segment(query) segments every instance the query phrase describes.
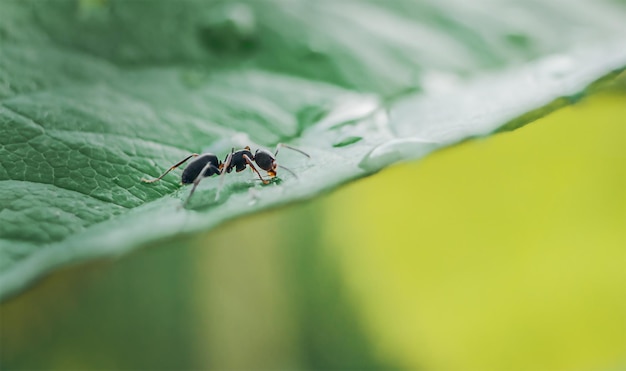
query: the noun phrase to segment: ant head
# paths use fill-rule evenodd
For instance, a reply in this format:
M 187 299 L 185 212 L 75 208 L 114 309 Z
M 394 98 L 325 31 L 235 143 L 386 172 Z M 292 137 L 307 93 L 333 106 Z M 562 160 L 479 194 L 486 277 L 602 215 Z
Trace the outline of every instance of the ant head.
M 275 176 L 276 172 L 277 164 L 274 156 L 270 152 L 263 150 L 258 149 L 255 153 L 254 160 L 260 168 L 266 171 L 271 175 Z

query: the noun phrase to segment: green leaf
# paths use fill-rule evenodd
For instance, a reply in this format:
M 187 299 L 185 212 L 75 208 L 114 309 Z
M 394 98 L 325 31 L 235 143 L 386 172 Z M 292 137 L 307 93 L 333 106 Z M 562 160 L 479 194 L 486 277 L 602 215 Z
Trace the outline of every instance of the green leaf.
M 19 291 L 36 278 L 66 264 L 121 254 L 156 240 L 207 229 L 234 217 L 312 196 L 396 162 L 420 157 L 442 147 L 504 128 L 515 128 L 576 99 L 591 83 L 626 67 L 626 6 L 612 1 L 500 2 L 465 5 L 454 2 L 309 1 L 305 0 L 228 2 L 182 1 L 118 1 L 92 0 L 51 2 L 7 0 L 0 4 L 0 298 Z M 284 148 L 277 159 L 299 176 L 280 171 L 279 180 L 263 187 L 248 173 L 226 175 L 222 192 L 216 200 L 219 179 L 205 179 L 185 210 L 179 207 L 190 190 L 179 187 L 177 172 L 152 185 L 139 182 L 142 177 L 154 177 L 192 152 L 214 152 L 222 159 L 234 147 L 271 148 L 283 141 L 310 153 L 312 160 Z M 250 231 L 270 239 L 274 231 Z

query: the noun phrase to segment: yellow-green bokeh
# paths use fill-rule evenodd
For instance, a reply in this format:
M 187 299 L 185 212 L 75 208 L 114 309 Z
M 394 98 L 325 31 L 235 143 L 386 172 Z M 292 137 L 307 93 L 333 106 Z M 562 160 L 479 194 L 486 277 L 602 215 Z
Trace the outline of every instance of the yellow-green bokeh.
M 401 361 L 408 368 L 460 370 L 609 370 L 626 365 L 626 122 L 626 100 L 624 96 L 598 96 L 562 110 L 521 129 L 482 140 L 474 140 L 440 152 L 418 162 L 401 165 L 337 191 L 325 201 L 325 228 L 329 249 L 338 256 L 341 270 L 371 338 L 384 356 Z

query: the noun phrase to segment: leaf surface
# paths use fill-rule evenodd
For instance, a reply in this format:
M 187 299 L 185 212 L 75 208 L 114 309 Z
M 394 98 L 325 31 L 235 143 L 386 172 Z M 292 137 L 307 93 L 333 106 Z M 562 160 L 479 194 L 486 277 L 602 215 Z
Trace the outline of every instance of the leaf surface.
M 115 256 L 157 240 L 210 228 L 233 217 L 312 196 L 402 160 L 418 158 L 440 148 L 470 138 L 517 127 L 558 107 L 575 101 L 595 80 L 621 71 L 626 65 L 626 6 L 616 1 L 481 1 L 470 6 L 451 1 L 410 2 L 277 0 L 237 2 L 171 1 L 7 1 L 0 2 L 0 297 L 6 297 L 59 266 L 106 256 Z M 283 141 L 310 153 L 311 159 L 283 148 L 277 159 L 299 176 L 281 172 L 278 180 L 264 187 L 247 173 L 226 175 L 222 192 L 216 200 L 219 179 L 204 179 L 186 210 L 179 207 L 190 190 L 179 187 L 179 173 L 172 173 L 156 184 L 140 183 L 141 177 L 154 177 L 192 152 L 213 152 L 223 159 L 232 147 L 272 148 Z

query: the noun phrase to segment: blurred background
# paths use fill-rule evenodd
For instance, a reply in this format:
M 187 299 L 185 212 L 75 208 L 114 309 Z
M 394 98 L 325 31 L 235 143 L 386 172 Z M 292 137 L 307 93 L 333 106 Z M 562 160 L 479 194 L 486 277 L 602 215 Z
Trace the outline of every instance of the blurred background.
M 65 269 L 38 283 L 35 287 L 2 304 L 0 337 L 2 369 L 371 369 L 458 370 L 617 370 L 626 368 L 626 176 L 626 95 L 623 88 L 594 95 L 515 131 L 466 142 L 434 154 L 421 161 L 398 165 L 314 200 L 238 219 L 203 235 L 175 238 L 114 261 L 106 261 Z

